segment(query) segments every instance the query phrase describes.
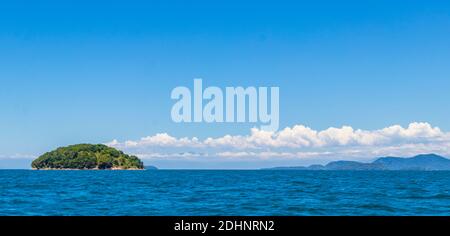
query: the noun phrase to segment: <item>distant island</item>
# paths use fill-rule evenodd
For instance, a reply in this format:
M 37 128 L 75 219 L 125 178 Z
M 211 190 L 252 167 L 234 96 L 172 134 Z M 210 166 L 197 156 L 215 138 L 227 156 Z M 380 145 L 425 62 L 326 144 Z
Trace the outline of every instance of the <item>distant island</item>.
M 44 154 L 33 161 L 31 165 L 33 169 L 44 170 L 81 169 L 79 170 L 96 169 L 103 170 L 107 169 L 122 170 L 140 170 L 144 169 L 143 162 L 138 157 L 125 154 L 121 151 L 115 149 L 102 144 L 78 144 L 65 147 L 61 147 L 53 151 Z
M 144 169 L 149 170 L 157 170 L 159 169 L 155 166 L 144 166 Z
M 408 158 L 394 157 L 381 157 L 370 163 L 365 163 L 354 161 L 337 161 L 331 162 L 326 165 L 313 165 L 306 167 L 302 166 L 286 167 L 282 167 L 266 168 L 272 170 L 404 170 L 427 171 L 441 171 L 450 170 L 450 159 L 445 158 L 441 156 L 434 154 L 424 154 Z

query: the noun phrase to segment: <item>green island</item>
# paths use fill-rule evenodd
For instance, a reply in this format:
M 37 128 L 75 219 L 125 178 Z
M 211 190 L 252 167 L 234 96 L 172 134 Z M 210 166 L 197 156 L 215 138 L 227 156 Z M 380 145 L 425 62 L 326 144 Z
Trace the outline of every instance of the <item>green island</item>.
M 143 162 L 138 157 L 126 154 L 114 148 L 101 144 L 78 144 L 65 147 L 60 147 L 53 151 L 45 153 L 33 161 L 31 165 L 33 169 L 40 170 L 52 170 L 75 169 L 86 170 L 91 169 L 106 170 L 104 169 L 121 170 L 139 170 L 144 169 Z

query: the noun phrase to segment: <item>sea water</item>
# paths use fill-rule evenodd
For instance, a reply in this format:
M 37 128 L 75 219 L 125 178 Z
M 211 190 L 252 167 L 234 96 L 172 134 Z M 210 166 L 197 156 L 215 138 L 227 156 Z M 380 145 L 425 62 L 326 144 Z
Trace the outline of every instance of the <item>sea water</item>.
M 278 216 L 289 215 L 450 215 L 450 172 L 390 171 L 312 171 L 290 170 L 158 170 L 136 171 L 43 171 L 21 170 L 0 170 L 0 215 L 160 215 L 274 215 Z

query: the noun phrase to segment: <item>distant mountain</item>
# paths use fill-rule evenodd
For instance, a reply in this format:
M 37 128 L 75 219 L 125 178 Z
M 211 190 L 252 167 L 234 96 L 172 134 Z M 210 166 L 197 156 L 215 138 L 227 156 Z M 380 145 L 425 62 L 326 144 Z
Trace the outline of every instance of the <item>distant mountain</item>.
M 425 171 L 446 170 L 450 170 L 450 160 L 441 156 L 434 154 L 425 154 L 408 158 L 394 157 L 381 157 L 370 163 L 365 163 L 353 161 L 337 161 L 331 162 L 324 166 L 322 165 L 312 165 L 308 167 L 299 166 L 297 167 L 280 167 L 270 168 L 268 169 L 291 170 L 414 170 Z
M 428 154 L 426 155 L 419 155 L 411 158 L 407 158 L 389 157 L 380 158 L 372 163 L 377 164 L 384 166 L 389 170 L 450 170 L 450 160 L 438 155 L 432 154 Z
M 144 169 L 147 170 L 157 170 L 159 169 L 155 166 L 144 166 Z
M 327 170 L 384 170 L 384 166 L 374 163 L 364 163 L 353 161 L 334 161 L 336 162 L 331 162 L 325 166 L 326 171 Z

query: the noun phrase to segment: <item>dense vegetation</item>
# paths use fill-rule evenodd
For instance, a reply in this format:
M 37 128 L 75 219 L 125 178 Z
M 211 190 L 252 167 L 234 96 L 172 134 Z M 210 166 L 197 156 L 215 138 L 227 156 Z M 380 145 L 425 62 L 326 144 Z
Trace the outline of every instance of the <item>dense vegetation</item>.
M 138 157 L 125 154 L 121 151 L 115 149 L 101 144 L 94 145 L 90 144 L 78 144 L 59 148 L 53 151 L 44 154 L 32 162 L 32 168 L 37 169 L 113 169 L 143 169 L 144 167 L 142 162 Z

